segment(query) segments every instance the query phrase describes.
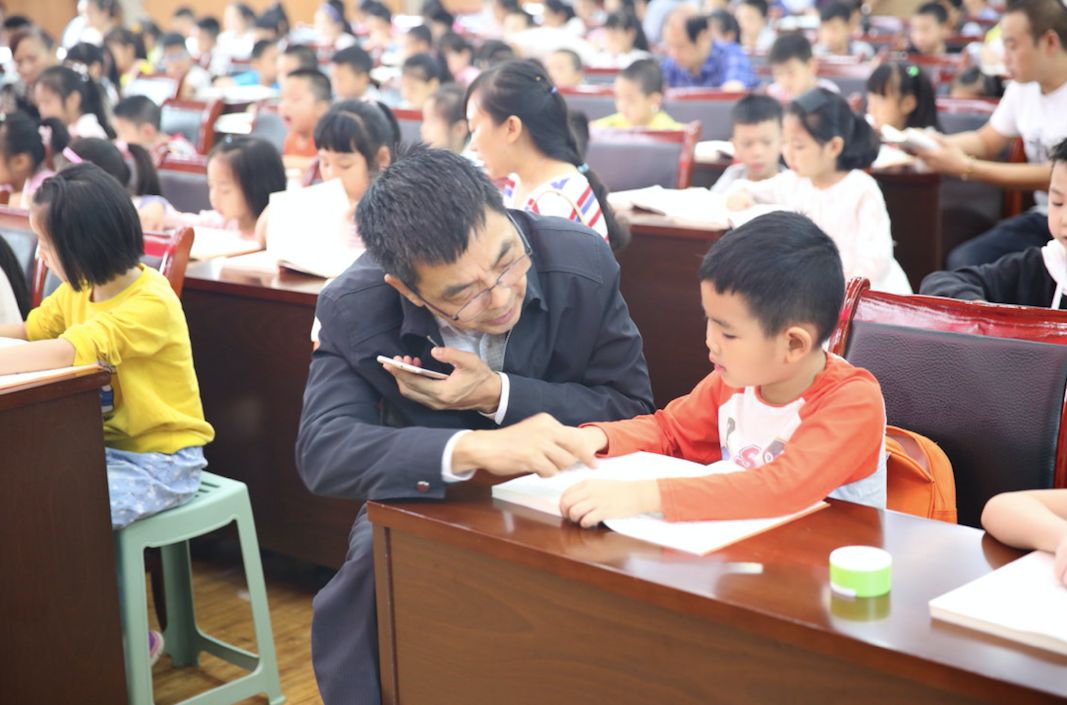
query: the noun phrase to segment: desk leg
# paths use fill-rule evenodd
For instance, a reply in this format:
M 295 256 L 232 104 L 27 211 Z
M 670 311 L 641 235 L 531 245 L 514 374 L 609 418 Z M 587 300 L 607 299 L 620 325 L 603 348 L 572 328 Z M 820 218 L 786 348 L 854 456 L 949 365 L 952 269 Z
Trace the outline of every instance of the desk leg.
M 379 638 L 379 650 L 381 685 L 381 700 L 383 705 L 395 705 L 398 701 L 398 690 L 395 643 L 395 627 L 390 543 L 391 533 L 390 529 L 374 525 L 374 557 Z

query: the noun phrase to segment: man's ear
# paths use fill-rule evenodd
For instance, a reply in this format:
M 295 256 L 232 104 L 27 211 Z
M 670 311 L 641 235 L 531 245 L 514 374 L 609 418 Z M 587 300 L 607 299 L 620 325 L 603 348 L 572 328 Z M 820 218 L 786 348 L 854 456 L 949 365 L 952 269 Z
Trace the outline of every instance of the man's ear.
M 415 306 L 422 307 L 425 305 L 422 299 L 410 288 L 398 278 L 390 274 L 384 274 L 384 281 L 395 289 L 410 302 Z
M 816 346 L 816 339 L 813 331 L 810 326 L 796 325 L 792 325 L 784 332 L 786 349 L 785 353 L 787 362 L 794 362 L 801 359 L 812 351 Z

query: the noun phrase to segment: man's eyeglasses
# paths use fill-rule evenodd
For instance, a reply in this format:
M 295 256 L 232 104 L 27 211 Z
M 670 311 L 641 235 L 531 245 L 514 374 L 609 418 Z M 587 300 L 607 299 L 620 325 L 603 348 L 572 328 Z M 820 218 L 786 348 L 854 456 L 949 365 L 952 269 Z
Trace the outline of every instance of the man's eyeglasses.
M 526 242 L 516 224 L 511 221 L 520 237 L 524 248 L 523 254 L 507 265 L 498 275 L 493 285 L 479 292 L 459 307 L 455 313 L 448 313 L 428 301 L 420 295 L 424 303 L 446 319 L 458 322 L 470 322 L 486 311 L 491 304 L 493 291 L 500 286 L 510 288 L 518 284 L 530 270 L 532 263 L 532 250 Z

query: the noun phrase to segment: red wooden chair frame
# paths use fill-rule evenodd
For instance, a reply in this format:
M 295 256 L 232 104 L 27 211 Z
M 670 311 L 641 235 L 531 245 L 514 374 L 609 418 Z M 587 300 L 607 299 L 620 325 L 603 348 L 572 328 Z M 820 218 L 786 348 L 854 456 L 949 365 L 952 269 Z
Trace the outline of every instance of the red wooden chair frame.
M 594 127 L 591 131 L 591 141 L 595 141 L 598 136 L 605 136 L 616 142 L 642 143 L 655 142 L 681 144 L 681 150 L 676 177 L 675 188 L 683 189 L 691 187 L 695 158 L 695 148 L 700 136 L 701 126 L 700 121 L 694 121 L 685 125 L 683 129 L 677 130 L 606 129 Z
M 409 121 L 422 122 L 423 118 L 422 111 L 418 109 L 406 108 L 394 108 L 392 111 L 398 122 Z
M 194 111 L 199 111 L 201 115 L 200 135 L 195 145 L 198 153 L 204 155 L 208 154 L 214 144 L 214 126 L 222 112 L 223 102 L 217 99 L 213 99 L 206 101 L 201 101 L 170 98 L 163 102 L 163 108 L 172 107 L 179 110 Z
M 1067 345 L 1067 312 L 1042 308 L 994 304 L 925 296 L 903 296 L 870 290 L 870 282 L 864 278 L 854 278 L 848 282 L 844 303 L 837 324 L 829 342 L 830 352 L 843 356 L 847 348 L 853 322 L 863 321 L 925 329 L 1062 345 Z M 1067 399 L 1061 411 L 1054 476 L 1054 487 L 1067 487 Z
M 189 156 L 169 154 L 166 154 L 156 171 L 168 170 L 195 174 L 206 175 L 207 157 L 202 155 Z
M 185 274 L 194 238 L 193 228 L 185 227 L 171 233 L 144 233 L 144 254 L 148 256 L 160 258 L 159 270 L 168 280 L 176 294 L 180 297 L 183 287 Z M 43 259 L 38 256 L 35 265 L 31 299 L 33 308 L 39 306 L 42 300 L 48 269 Z M 25 227 L 29 230 L 28 213 L 25 219 Z

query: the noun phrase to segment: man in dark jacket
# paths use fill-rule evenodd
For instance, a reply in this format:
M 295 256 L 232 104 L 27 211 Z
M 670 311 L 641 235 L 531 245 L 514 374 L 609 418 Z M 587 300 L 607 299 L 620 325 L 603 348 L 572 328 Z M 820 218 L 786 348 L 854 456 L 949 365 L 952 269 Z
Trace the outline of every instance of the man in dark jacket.
M 320 346 L 311 363 L 297 445 L 297 463 L 306 485 L 317 494 L 354 499 L 442 498 L 447 483 L 467 480 L 478 468 L 497 475 L 531 471 L 547 475 L 594 454 L 571 425 L 589 421 L 622 419 L 653 411 L 652 398 L 640 337 L 618 289 L 619 269 L 605 241 L 588 229 L 569 221 L 504 210 L 498 191 L 470 161 L 445 151 L 418 149 L 383 172 L 362 198 L 356 220 L 368 252 L 319 295 Z M 320 691 L 326 705 L 380 702 L 371 529 L 362 510 L 351 533 L 347 562 L 313 602 L 312 655 Z M 449 374 L 447 379 L 432 379 L 377 362 L 379 354 Z M 516 439 L 538 439 L 533 447 Z
M 1035 247 L 1005 255 L 992 263 L 933 273 L 924 278 L 920 290 L 921 294 L 987 302 L 1061 309 L 1067 305 L 1064 294 L 1067 289 L 1067 192 L 1067 140 L 1063 140 L 1053 148 L 1049 156 L 1052 166 L 1052 173 L 1048 193 L 1047 229 L 1053 239 L 1041 247 Z

